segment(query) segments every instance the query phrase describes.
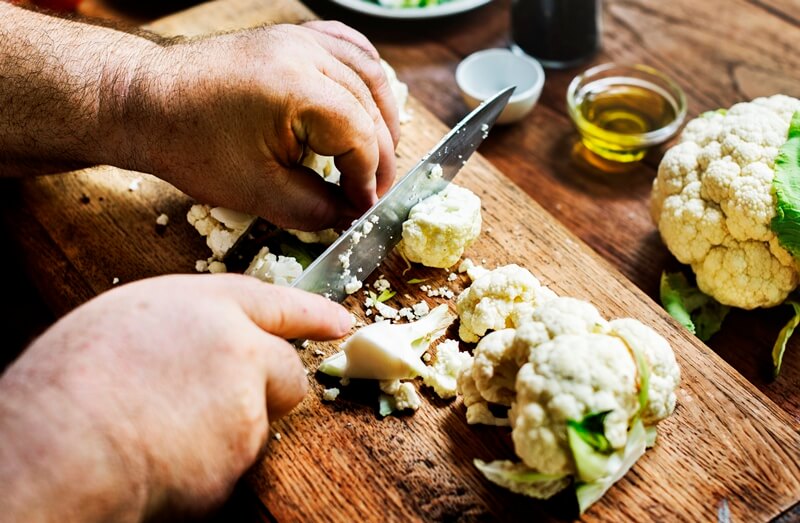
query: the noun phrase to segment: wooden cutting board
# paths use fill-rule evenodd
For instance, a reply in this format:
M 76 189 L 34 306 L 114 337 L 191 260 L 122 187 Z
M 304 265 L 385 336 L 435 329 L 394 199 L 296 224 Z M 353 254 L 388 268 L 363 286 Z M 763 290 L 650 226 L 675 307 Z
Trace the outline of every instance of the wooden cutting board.
M 479 155 L 458 175 L 457 182 L 475 191 L 483 200 L 484 232 L 467 255 L 489 267 L 511 263 L 524 265 L 558 293 L 590 300 L 608 317 L 633 316 L 653 326 L 673 343 L 683 374 L 676 414 L 659 426 L 659 444 L 642 458 L 632 471 L 583 517 L 588 521 L 713 521 L 726 504 L 734 521 L 760 521 L 776 517 L 800 500 L 800 434 L 785 414 L 701 343 L 675 324 L 663 311 Z M 506 429 L 467 426 L 461 402 L 445 402 L 423 389 L 424 405 L 415 415 L 380 419 L 376 413 L 377 392 L 367 387 L 350 387 L 335 403 L 320 402 L 321 389 L 333 383 L 311 376 L 311 393 L 292 414 L 272 427 L 282 439 L 271 439 L 266 458 L 252 469 L 248 481 L 271 514 L 279 521 L 474 521 L 550 520 L 574 517 L 567 495 L 551 502 L 535 502 L 489 485 L 473 467 L 472 459 L 510 458 L 513 453 Z M 193 272 L 194 261 L 209 256 L 203 241 L 184 220 L 191 200 L 167 184 L 149 176 L 104 167 L 58 176 L 44 177 L 19 184 L 4 217 L 15 224 L 24 259 L 47 302 L 59 315 L 111 287 L 114 277 L 126 282 L 163 273 Z M 197 35 L 273 22 L 297 22 L 314 16 L 295 0 L 219 0 L 162 20 L 148 28 L 164 35 Z M 410 100 L 413 120 L 405 126 L 398 153 L 400 172 L 404 172 L 447 131 L 418 101 Z M 432 306 L 441 302 L 402 282 L 415 276 L 460 291 L 465 279 L 446 283 L 447 271 L 416 268 L 400 277 L 404 264 L 393 256 L 381 268 L 399 291 L 392 305 L 410 304 L 425 298 Z M 336 344 L 318 344 L 300 354 L 311 370 L 323 359 L 314 350 L 329 354 Z M 170 226 L 158 231 L 154 220 L 162 212 L 170 215 Z M 352 297 L 345 304 L 363 317 L 363 306 Z M 144 176 L 138 191 L 128 191 L 131 180 Z

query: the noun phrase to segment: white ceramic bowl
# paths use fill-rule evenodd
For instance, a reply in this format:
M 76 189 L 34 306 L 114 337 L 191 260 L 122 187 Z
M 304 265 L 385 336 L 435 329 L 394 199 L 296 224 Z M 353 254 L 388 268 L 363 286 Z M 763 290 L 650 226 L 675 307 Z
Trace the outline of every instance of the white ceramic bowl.
M 516 86 L 516 90 L 496 122 L 502 124 L 519 121 L 530 112 L 538 100 L 544 84 L 545 74 L 541 65 L 533 58 L 515 54 L 511 50 L 498 48 L 479 51 L 462 60 L 456 70 L 456 81 L 466 104 L 472 109 L 502 89 L 512 85 Z

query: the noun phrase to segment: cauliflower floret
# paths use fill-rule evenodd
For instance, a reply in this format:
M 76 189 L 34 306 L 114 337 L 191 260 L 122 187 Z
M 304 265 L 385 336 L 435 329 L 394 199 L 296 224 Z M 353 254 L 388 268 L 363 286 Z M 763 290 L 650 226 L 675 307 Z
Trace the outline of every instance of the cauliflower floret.
M 463 396 L 464 405 L 466 406 L 466 419 L 468 424 L 479 424 L 499 426 L 510 426 L 509 418 L 500 418 L 493 415 L 488 407 L 488 402 L 483 398 L 478 390 L 472 375 L 472 367 L 467 367 L 458 374 L 457 385 L 458 390 Z
M 437 346 L 436 359 L 429 369 L 428 373 L 424 378 L 425 385 L 433 388 L 437 395 L 444 399 L 448 399 L 456 396 L 457 392 L 457 378 L 460 372 L 472 364 L 472 358 L 468 353 L 459 351 L 459 345 L 457 341 L 447 339 Z
M 300 276 L 303 270 L 301 265 L 294 257 L 280 256 L 270 253 L 268 247 L 263 247 L 254 258 L 245 272 L 246 275 L 253 276 L 261 280 L 266 282 L 284 286 L 289 286 Z
M 457 309 L 460 320 L 459 335 L 465 342 L 475 342 L 489 330 L 498 330 L 514 326 L 511 317 L 515 306 L 520 303 L 530 303 L 536 306 L 552 298 L 554 294 L 540 283 L 529 271 L 515 264 L 511 264 L 490 271 L 475 280 L 472 285 L 460 294 L 457 299 Z
M 527 466 L 545 474 L 575 474 L 575 470 L 567 437 L 566 424 L 568 420 L 582 420 L 587 414 L 610 411 L 604 422 L 605 436 L 614 449 L 623 448 L 626 442 L 629 421 L 639 407 L 637 399 L 637 368 L 626 345 L 619 338 L 598 334 L 564 334 L 544 343 L 530 353 L 530 361 L 520 368 L 516 381 L 516 398 L 511 407 L 510 416 L 515 451 Z
M 519 366 L 511 349 L 515 338 L 515 329 L 504 329 L 487 334 L 478 344 L 474 350 L 472 368 L 472 376 L 477 389 L 484 400 L 506 406 L 510 406 L 515 396 L 515 381 Z
M 481 225 L 481 199 L 467 189 L 451 184 L 443 190 L 425 199 L 413 207 L 403 225 L 403 238 L 398 246 L 400 250 L 410 261 L 417 262 L 430 267 L 445 268 L 457 263 L 464 251 L 479 236 Z
M 206 242 L 216 260 L 222 259 L 243 233 L 249 228 L 255 217 L 247 214 L 223 208 L 200 204 L 194 204 L 187 213 L 187 220 L 202 236 L 206 237 Z
M 780 246 L 770 225 L 775 213 L 776 199 L 772 186 L 776 156 L 786 139 L 792 114 L 800 109 L 800 100 L 782 95 L 734 105 L 727 111 L 708 113 L 688 123 L 681 136 L 681 143 L 667 151 L 661 163 L 653 187 L 651 213 L 665 243 L 678 260 L 692 266 L 700 289 L 724 304 L 748 309 L 773 306 L 783 302 L 800 281 L 797 264 L 789 253 Z
M 418 410 L 421 405 L 421 400 L 412 382 L 402 382 L 399 380 L 383 380 L 379 382 L 380 389 L 386 394 L 392 396 L 393 403 L 392 408 L 396 410 Z
M 402 382 L 394 396 L 397 410 L 418 410 L 421 405 L 421 400 L 412 382 Z
M 634 319 L 625 318 L 609 321 L 609 334 L 620 337 L 626 344 L 636 343 L 637 347 L 628 347 L 633 350 L 640 349 L 649 366 L 649 382 L 647 407 L 642 414 L 642 420 L 647 425 L 654 424 L 661 420 L 666 419 L 674 411 L 676 403 L 676 396 L 675 391 L 680 380 L 680 371 L 673 351 L 668 342 L 650 327 Z

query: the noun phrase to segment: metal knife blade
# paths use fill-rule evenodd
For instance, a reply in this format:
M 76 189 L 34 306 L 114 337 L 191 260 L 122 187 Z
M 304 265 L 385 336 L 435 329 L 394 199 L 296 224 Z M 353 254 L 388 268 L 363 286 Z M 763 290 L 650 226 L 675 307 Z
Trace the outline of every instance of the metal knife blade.
M 444 189 L 486 137 L 491 128 L 513 93 L 514 87 L 509 87 L 481 104 L 460 122 L 425 156 L 368 211 L 345 232 L 293 282 L 292 287 L 323 295 L 340 303 L 348 294 L 345 289 L 350 284 L 356 286 L 369 276 L 401 239 L 403 223 L 407 218 L 412 207 L 422 200 Z

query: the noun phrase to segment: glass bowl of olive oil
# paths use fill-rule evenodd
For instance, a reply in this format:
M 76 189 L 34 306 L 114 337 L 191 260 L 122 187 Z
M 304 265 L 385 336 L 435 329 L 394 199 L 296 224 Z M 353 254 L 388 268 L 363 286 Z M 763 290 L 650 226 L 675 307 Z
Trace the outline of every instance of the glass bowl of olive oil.
M 681 88 L 667 76 L 653 68 L 642 65 L 620 65 L 611 63 L 593 67 L 572 80 L 567 91 L 568 112 L 578 128 L 583 146 L 604 160 L 621 163 L 629 163 L 641 160 L 650 147 L 666 142 L 680 127 L 686 115 L 686 98 Z

